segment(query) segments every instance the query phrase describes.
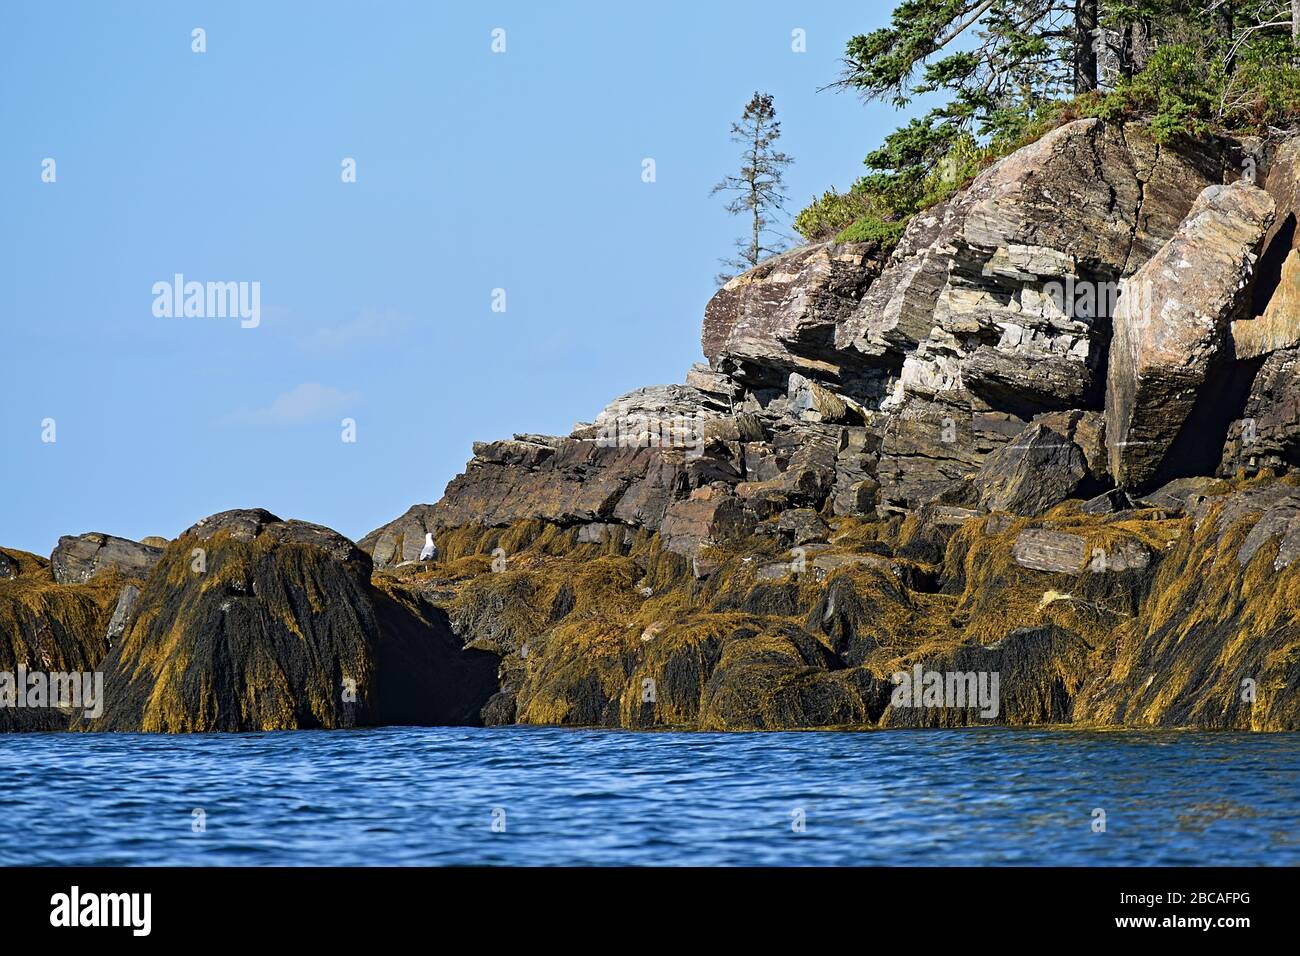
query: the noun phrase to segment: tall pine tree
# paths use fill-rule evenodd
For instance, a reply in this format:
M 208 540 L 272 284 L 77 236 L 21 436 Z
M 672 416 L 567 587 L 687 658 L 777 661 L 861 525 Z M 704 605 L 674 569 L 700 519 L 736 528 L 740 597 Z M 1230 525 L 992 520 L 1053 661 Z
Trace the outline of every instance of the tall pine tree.
M 785 205 L 783 170 L 794 160 L 774 147 L 781 134 L 772 95 L 756 92 L 743 111 L 742 118 L 731 126 L 731 140 L 742 146 L 741 167 L 737 174 L 727 176 L 713 188 L 713 194 L 727 193 L 732 195 L 725 208 L 733 215 L 747 215 L 750 221 L 747 235 L 736 241 L 737 256 L 721 263 L 732 274 L 742 272 L 758 264 L 762 258 L 782 250 L 781 240 L 772 227 L 772 216 Z M 731 277 L 724 274 L 718 277 L 720 283 Z

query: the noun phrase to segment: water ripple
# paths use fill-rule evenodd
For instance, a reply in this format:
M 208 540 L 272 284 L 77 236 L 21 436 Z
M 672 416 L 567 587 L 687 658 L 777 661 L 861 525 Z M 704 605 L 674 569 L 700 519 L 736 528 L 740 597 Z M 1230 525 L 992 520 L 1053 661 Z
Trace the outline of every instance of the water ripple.
M 974 730 L 841 733 L 692 734 L 550 729 L 387 728 L 381 730 L 185 736 L 42 734 L 0 736 L 0 864 L 160 865 L 585 864 L 955 865 L 1002 864 L 1127 865 L 1300 864 L 1300 735 Z M 1105 811 L 1106 832 L 1093 832 L 1094 810 Z

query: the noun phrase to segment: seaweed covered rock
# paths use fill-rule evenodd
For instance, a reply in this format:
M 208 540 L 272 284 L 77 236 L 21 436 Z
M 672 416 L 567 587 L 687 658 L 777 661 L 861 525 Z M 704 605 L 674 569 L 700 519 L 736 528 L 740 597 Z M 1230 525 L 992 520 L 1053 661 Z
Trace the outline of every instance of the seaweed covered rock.
M 94 713 L 98 704 L 93 674 L 107 650 L 106 630 L 119 588 L 119 578 L 110 572 L 87 584 L 61 584 L 56 582 L 46 560 L 26 552 L 0 548 L 0 555 L 12 573 L 0 580 L 0 731 L 65 729 L 78 712 L 83 716 Z
M 1193 507 L 1192 532 L 1185 535 L 1164 560 L 1151 586 L 1160 599 L 1146 602 L 1136 618 L 1120 629 L 1095 673 L 1075 719 L 1089 723 L 1140 726 L 1185 726 L 1248 730 L 1300 730 L 1300 625 L 1295 612 L 1300 600 L 1300 488 L 1293 482 L 1262 484 L 1204 498 Z
M 1075 700 L 1089 674 L 1093 647 L 1081 636 L 1054 624 L 1015 629 L 994 646 L 969 645 L 925 660 L 891 678 L 890 705 L 880 717 L 881 727 L 956 727 L 998 724 L 1035 725 L 1071 723 Z
M 875 722 L 881 711 L 883 683 L 865 668 L 843 669 L 834 665 L 834 658 L 820 642 L 795 625 L 773 627 L 769 624 L 761 628 L 740 626 L 731 633 L 701 699 L 700 727 L 711 730 L 808 728 L 815 727 L 858 726 Z
M 489 704 L 484 720 L 529 723 L 641 727 L 662 726 L 735 727 L 824 726 L 861 723 L 873 719 L 884 705 L 860 689 L 873 683 L 865 673 L 844 684 L 841 664 L 825 638 L 800 627 L 814 579 L 757 583 L 754 564 L 741 561 L 733 551 L 706 550 L 718 569 L 706 579 L 696 578 L 691 562 L 667 549 L 659 536 L 640 533 L 627 540 L 608 539 L 601 544 L 580 541 L 576 530 L 550 526 L 530 527 L 523 536 L 490 529 L 463 529 L 449 539 L 449 570 L 465 568 L 482 555 L 509 550 L 509 562 L 463 580 L 448 606 L 455 628 L 471 647 L 484 647 L 502 656 L 502 693 Z
M 699 544 L 695 562 L 672 550 L 658 532 L 588 535 L 585 528 L 535 520 L 498 528 L 470 525 L 442 530 L 440 561 L 394 567 L 373 576 L 365 554 L 330 530 L 257 512 L 226 513 L 200 523 L 174 542 L 136 599 L 134 619 L 109 654 L 104 725 L 112 729 L 193 730 L 352 726 L 374 723 L 486 722 L 736 730 L 832 727 L 943 727 L 987 724 L 1161 725 L 1297 729 L 1291 582 L 1300 566 L 1300 496 L 1295 481 L 1183 481 L 1129 507 L 1096 512 L 1073 500 L 1034 517 L 934 505 L 905 518 L 798 515 L 791 532 L 816 519 L 821 540 L 793 548 L 779 521 Z M 1224 703 L 1224 693 L 1249 677 L 1252 709 Z M 106 584 L 96 628 L 122 599 Z M 920 690 L 899 689 L 902 674 Z
M 48 573 L 49 561 L 39 556 L 22 550 L 0 547 L 0 580 L 6 580 L 15 578 L 21 575 L 34 575 L 46 577 L 52 576 Z
M 284 521 L 261 509 L 223 512 L 198 522 L 171 544 L 138 595 L 136 616 L 106 660 L 104 717 L 92 729 L 192 732 L 352 727 L 392 723 L 436 724 L 477 722 L 478 710 L 495 690 L 496 657 L 462 648 L 440 611 L 398 588 L 373 588 L 370 558 L 350 541 L 325 527 L 299 521 Z
M 677 726 L 724 730 L 877 725 L 891 703 L 891 676 L 902 667 L 981 664 L 1003 668 L 1010 678 L 997 719 L 1015 724 L 1068 720 L 1094 650 L 1144 599 L 1151 571 L 1178 524 L 1155 511 L 1133 520 L 1085 515 L 1073 504 L 1051 519 L 1051 525 L 1079 542 L 1077 566 L 1055 573 L 1019 566 L 1014 545 L 1031 521 L 968 517 L 955 523 L 942 512 L 906 519 L 831 519 L 825 544 L 811 544 L 778 561 L 775 537 L 758 532 L 703 549 L 715 570 L 703 580 L 655 534 L 583 542 L 577 529 L 540 524 L 516 529 L 461 529 L 449 536 L 446 571 L 453 580 L 448 606 L 459 636 L 502 657 L 502 691 L 484 712 L 494 722 L 642 727 Z M 957 725 L 967 719 L 954 714 L 891 721 L 911 725 Z M 939 549 L 917 551 L 911 544 L 937 535 L 923 523 L 940 522 Z M 492 571 L 485 556 L 508 551 L 509 559 Z M 923 552 L 939 566 L 897 555 Z

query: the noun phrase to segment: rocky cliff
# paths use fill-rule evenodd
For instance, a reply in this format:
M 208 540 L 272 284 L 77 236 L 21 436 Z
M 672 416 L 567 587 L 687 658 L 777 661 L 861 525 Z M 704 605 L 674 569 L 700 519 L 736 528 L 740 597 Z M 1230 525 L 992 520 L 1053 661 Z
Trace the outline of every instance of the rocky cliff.
M 704 309 L 701 363 L 680 384 L 636 389 L 566 436 L 525 435 L 481 445 L 438 503 L 417 506 L 362 540 L 381 572 L 438 594 L 463 640 L 502 655 L 502 690 L 486 713 L 491 721 L 722 728 L 976 723 L 990 719 L 967 707 L 893 707 L 894 674 L 908 670 L 999 673 L 1002 723 L 1162 724 L 1272 729 L 1300 727 L 1294 561 L 1298 415 L 1300 141 L 1212 140 L 1157 146 L 1141 128 L 1084 120 L 1066 125 L 990 168 L 952 199 L 915 219 L 890 257 L 869 245 L 827 243 L 797 248 L 729 281 Z M 442 547 L 437 568 L 415 562 L 428 531 Z
M 330 530 L 253 511 L 213 516 L 160 549 L 95 535 L 63 539 L 51 565 L 8 552 L 15 571 L 0 587 L 0 649 L 12 661 L 95 661 L 106 675 L 104 718 L 73 721 L 84 729 L 229 730 L 398 723 L 523 723 L 721 729 L 1015 724 L 1300 729 L 1300 241 L 1300 140 L 1202 140 L 1158 147 L 1141 128 L 1084 120 L 1068 124 L 992 166 L 953 198 L 917 217 L 888 257 L 872 244 L 824 243 L 793 249 L 726 283 L 704 309 L 701 362 L 678 384 L 634 389 L 565 436 L 522 435 L 474 446 L 474 457 L 436 503 L 417 505 L 353 545 Z M 992 702 L 928 697 L 930 674 L 996 680 Z M 428 531 L 440 547 L 436 562 L 417 560 Z M 901 673 L 927 686 L 900 695 Z

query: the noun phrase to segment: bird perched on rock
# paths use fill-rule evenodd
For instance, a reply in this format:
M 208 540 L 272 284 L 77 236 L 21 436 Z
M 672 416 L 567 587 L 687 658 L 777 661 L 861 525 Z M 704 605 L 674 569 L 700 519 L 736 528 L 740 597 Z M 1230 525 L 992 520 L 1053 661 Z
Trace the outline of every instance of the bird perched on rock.
M 427 561 L 435 559 L 437 555 L 437 549 L 431 532 L 426 532 L 425 543 L 420 553 L 419 558 L 420 561 Z

